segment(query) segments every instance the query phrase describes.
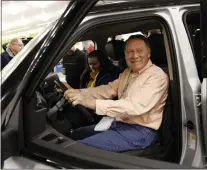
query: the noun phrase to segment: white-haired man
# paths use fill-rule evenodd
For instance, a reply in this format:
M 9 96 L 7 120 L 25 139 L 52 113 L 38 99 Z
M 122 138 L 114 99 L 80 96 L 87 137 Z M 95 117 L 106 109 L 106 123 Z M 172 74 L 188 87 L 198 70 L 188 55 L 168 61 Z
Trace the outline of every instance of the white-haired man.
M 7 47 L 6 51 L 1 54 L 1 70 L 10 62 L 12 58 L 20 52 L 24 46 L 24 45 L 21 39 L 19 38 L 13 38 L 9 43 Z

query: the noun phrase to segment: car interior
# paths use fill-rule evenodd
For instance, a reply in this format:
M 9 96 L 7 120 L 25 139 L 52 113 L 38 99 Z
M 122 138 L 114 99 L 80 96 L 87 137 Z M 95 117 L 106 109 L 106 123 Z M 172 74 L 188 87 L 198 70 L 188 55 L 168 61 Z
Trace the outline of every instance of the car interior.
M 91 40 L 96 43 L 96 48 L 105 52 L 110 59 L 112 63 L 117 63 L 115 65 L 120 72 L 120 73 L 127 67 L 124 54 L 124 41 L 115 39 L 117 35 L 119 35 L 137 32 L 147 33 L 150 32 L 148 36 L 151 48 L 151 61 L 156 65 L 162 68 L 165 73 L 169 76 L 170 82 L 169 92 L 166 104 L 164 110 L 162 123 L 159 129 L 159 139 L 156 144 L 153 145 L 141 150 L 134 150 L 121 153 L 119 154 L 126 154 L 171 162 L 179 162 L 181 154 L 181 113 L 179 103 L 179 84 L 177 76 L 176 62 L 173 50 L 173 43 L 170 37 L 170 33 L 166 25 L 162 21 L 155 19 L 142 19 L 144 20 L 130 21 L 124 24 L 128 26 L 123 28 L 123 23 L 111 23 L 95 27 L 82 36 L 79 41 Z M 49 144 L 54 144 L 62 146 L 72 142 L 73 144 L 75 142 L 68 137 L 73 131 L 73 130 L 79 127 L 98 123 L 96 119 L 94 119 L 94 113 L 92 113 L 88 110 L 80 106 L 70 109 L 67 108 L 68 103 L 64 100 L 63 93 L 66 89 L 59 79 L 56 73 L 50 73 L 39 86 L 32 98 L 25 106 L 24 111 L 28 114 L 24 114 L 25 137 L 27 141 L 28 146 L 34 147 L 43 141 Z M 79 112 L 81 116 L 74 118 L 81 124 L 75 126 L 65 117 L 63 113 L 66 107 L 69 114 L 75 110 Z M 61 88 L 63 92 L 56 92 L 57 88 Z M 158 32 L 154 32 L 151 30 L 159 30 Z M 38 122 L 38 126 L 37 128 L 36 122 Z M 61 138 L 59 137 L 59 133 L 61 134 Z M 110 42 L 108 40 L 110 36 Z

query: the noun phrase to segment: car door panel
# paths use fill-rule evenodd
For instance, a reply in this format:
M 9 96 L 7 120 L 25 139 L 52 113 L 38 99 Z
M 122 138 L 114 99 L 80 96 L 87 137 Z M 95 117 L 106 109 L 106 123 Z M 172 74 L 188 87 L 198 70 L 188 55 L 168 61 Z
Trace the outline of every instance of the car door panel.
M 11 156 L 13 156 L 17 154 L 17 149 L 15 144 L 13 144 L 17 142 L 16 139 L 17 133 L 14 129 L 10 128 L 8 129 L 3 132 L 2 131 L 1 138 L 1 142 L 2 148 L 1 146 L 2 150 L 1 148 L 2 155 L 2 159 L 1 157 L 2 161 L 3 161 L 10 157 Z
M 62 135 L 53 128 L 48 126 L 46 130 L 41 134 L 37 137 L 30 141 L 29 145 L 33 148 L 33 151 L 55 162 L 56 162 L 66 168 L 76 167 L 81 168 L 126 168 L 175 168 L 189 168 L 189 167 L 171 163 L 154 160 L 138 157 L 131 156 L 129 155 L 111 152 L 106 151 L 102 150 L 92 147 L 85 146 Z M 48 136 L 52 134 L 49 138 Z
M 12 156 L 20 155 L 21 149 L 23 149 L 24 145 L 23 125 L 22 112 L 22 100 L 20 100 L 17 105 L 7 127 L 1 134 L 1 145 L 2 151 L 1 149 L 2 156 L 1 161 L 2 159 L 2 163 L 8 158 Z M 6 109 L 11 106 L 9 104 Z
M 31 82 L 34 84 L 26 87 L 31 87 L 37 88 L 33 86 L 39 82 L 33 82 L 30 80 L 35 80 L 36 73 L 41 67 L 45 70 L 44 62 L 49 63 L 48 58 L 49 55 L 49 60 L 54 58 L 50 58 L 51 54 L 54 53 L 53 57 L 55 57 L 64 44 L 63 37 L 67 34 L 68 36 L 71 35 L 87 13 L 90 10 L 91 6 L 94 6 L 97 0 L 72 0 L 66 10 L 62 16 L 62 20 L 60 19 L 49 33 L 43 43 L 41 47 L 36 52 L 36 48 L 32 49 L 31 53 L 35 55 L 34 59 L 29 63 L 31 63 L 27 71 L 23 70 L 21 75 L 19 71 L 18 74 L 24 77 L 17 89 L 15 94 L 10 103 L 9 101 L 7 107 L 5 103 L 5 109 L 2 114 L 3 118 L 2 125 L 2 135 L 3 143 L 2 148 L 7 145 L 3 153 L 2 162 L 7 158 L 14 155 L 18 154 L 24 145 L 22 123 L 23 119 L 19 117 L 23 110 L 18 109 L 21 104 L 21 96 L 23 93 L 25 86 Z M 55 49 L 51 51 L 52 45 L 57 45 L 58 48 L 53 48 Z M 67 25 L 68 29 L 63 26 Z M 9 131 L 10 125 L 12 127 Z M 88 4 L 89 8 L 86 8 Z M 41 75 L 37 75 L 38 77 Z

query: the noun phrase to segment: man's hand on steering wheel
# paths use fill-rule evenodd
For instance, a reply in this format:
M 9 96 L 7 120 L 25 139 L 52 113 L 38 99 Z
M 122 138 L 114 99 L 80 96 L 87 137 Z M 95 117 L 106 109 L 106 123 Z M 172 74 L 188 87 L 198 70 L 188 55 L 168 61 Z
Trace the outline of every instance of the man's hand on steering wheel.
M 64 86 L 66 85 L 64 84 L 58 80 L 55 80 L 54 82 L 57 86 L 58 87 L 64 92 L 65 92 L 64 95 L 63 100 L 65 97 L 67 101 L 68 100 L 70 104 L 73 104 L 73 106 L 74 106 L 86 117 L 87 121 L 91 122 L 91 124 L 94 120 L 94 119 L 91 114 L 87 109 L 82 106 L 84 106 L 83 103 L 81 103 L 79 104 L 80 100 L 78 100 L 79 102 L 77 102 L 77 100 L 79 98 L 75 98 L 74 102 L 75 101 L 76 101 L 74 104 L 73 102 L 71 103 L 72 99 L 69 96 L 73 97 L 77 95 L 74 94 L 78 94 L 79 91 L 79 93 L 82 91 L 75 89 L 72 88 L 72 86 L 69 90 L 68 87 Z M 59 105 L 63 104 L 61 103 L 59 104 L 57 105 Z M 86 105 L 89 106 L 91 105 Z M 90 108 L 92 107 L 87 107 Z
M 71 89 L 67 90 L 64 94 L 64 96 L 69 103 L 72 103 L 73 106 L 80 105 L 81 105 L 87 108 L 94 110 L 96 109 L 96 103 L 95 99 L 94 99 L 87 95 L 82 92 L 80 91 L 82 90 L 76 89 Z

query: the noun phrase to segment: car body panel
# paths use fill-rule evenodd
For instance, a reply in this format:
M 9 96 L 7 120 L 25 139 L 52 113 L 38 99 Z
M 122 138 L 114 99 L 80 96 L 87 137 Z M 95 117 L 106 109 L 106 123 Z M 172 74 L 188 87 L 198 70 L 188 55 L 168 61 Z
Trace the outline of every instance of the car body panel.
M 195 63 L 194 57 L 190 42 L 185 28 L 183 22 L 183 15 L 187 9 L 183 7 L 179 9 L 171 9 L 174 11 L 174 15 L 173 19 L 175 24 L 173 25 L 176 30 L 176 38 L 178 42 L 179 46 L 177 50 L 179 53 L 178 60 L 180 60 L 179 65 L 179 69 L 180 69 L 179 73 L 180 75 L 182 104 L 183 115 L 183 125 L 182 129 L 183 143 L 183 151 L 181 159 L 181 163 L 186 164 L 192 163 L 192 166 L 197 167 L 203 167 L 203 161 L 202 154 L 195 156 L 197 152 L 202 153 L 201 136 L 200 131 L 201 131 L 200 127 L 199 114 L 199 110 L 197 106 L 196 95 L 200 93 L 201 84 L 199 79 L 197 69 Z M 194 129 L 190 129 L 184 126 L 188 121 L 192 121 L 195 127 Z

